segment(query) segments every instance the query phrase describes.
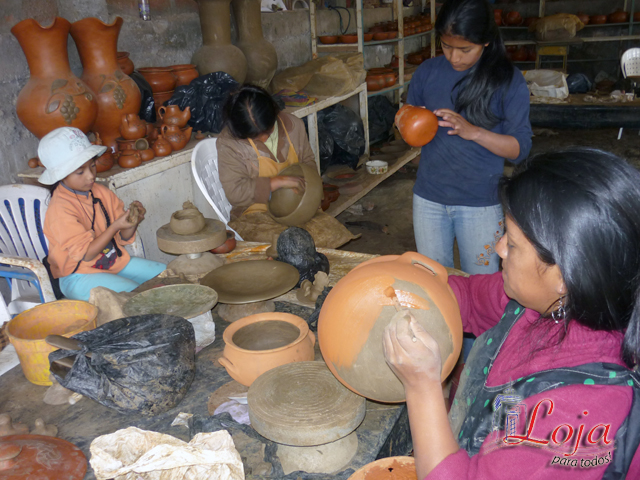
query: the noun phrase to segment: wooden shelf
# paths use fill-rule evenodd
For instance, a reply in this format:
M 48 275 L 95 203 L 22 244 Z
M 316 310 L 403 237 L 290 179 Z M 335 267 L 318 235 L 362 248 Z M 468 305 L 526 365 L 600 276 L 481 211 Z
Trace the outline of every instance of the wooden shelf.
M 284 111 L 300 118 L 305 117 L 313 113 L 343 101 L 361 92 L 366 90 L 366 84 L 365 82 L 352 91 L 340 96 L 328 97 L 318 97 L 318 101 L 311 105 L 300 107 L 286 107 Z
M 367 95 L 369 97 L 380 95 L 397 90 L 409 85 L 410 81 L 410 78 L 407 82 L 406 80 L 403 84 L 397 84 L 391 87 L 384 88 L 384 89 L 372 92 L 368 92 Z

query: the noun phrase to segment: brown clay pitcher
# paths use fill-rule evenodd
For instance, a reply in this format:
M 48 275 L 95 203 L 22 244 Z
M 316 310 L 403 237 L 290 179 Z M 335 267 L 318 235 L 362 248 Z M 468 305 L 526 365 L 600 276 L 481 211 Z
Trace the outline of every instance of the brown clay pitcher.
M 173 151 L 178 151 L 185 147 L 189 140 L 191 135 L 192 127 L 190 127 L 183 132 L 178 126 L 174 125 L 162 125 L 160 128 L 162 135 L 171 145 Z
M 133 140 L 141 138 L 146 135 L 147 131 L 146 123 L 140 119 L 138 115 L 131 113 L 131 114 L 122 115 L 122 119 L 120 127 L 120 131 L 121 137 L 127 140 Z
M 99 133 L 105 146 L 116 149 L 115 139 L 120 135 L 119 128 L 123 114 L 138 113 L 141 103 L 141 93 L 134 81 L 122 72 L 117 62 L 117 40 L 123 22 L 122 18 L 117 17 L 112 24 L 106 24 L 96 18 L 85 18 L 72 24 L 70 32 L 77 46 L 80 58 L 84 69 L 82 79 L 96 94 L 98 98 L 98 115 L 92 130 Z
M 163 157 L 168 155 L 172 153 L 173 149 L 171 144 L 160 134 L 153 144 L 152 147 L 156 157 Z
M 177 126 L 181 128 L 185 126 L 191 117 L 190 107 L 188 105 L 183 112 L 178 105 L 171 105 L 167 106 L 162 106 L 158 108 L 158 113 L 164 125 L 173 125 Z
M 129 149 L 120 153 L 118 160 L 118 164 L 123 168 L 133 168 L 139 166 L 142 162 L 141 157 L 139 151 Z
M 82 81 L 71 72 L 67 52 L 67 40 L 71 25 L 66 19 L 57 17 L 49 27 L 42 27 L 33 19 L 27 19 L 20 22 L 11 29 L 11 33 L 16 37 L 26 57 L 31 77 L 19 94 L 16 104 L 16 110 L 18 117 L 28 130 L 40 138 L 56 128 L 67 126 L 76 127 L 86 133 L 91 130 L 98 112 L 98 105 L 95 93 Z

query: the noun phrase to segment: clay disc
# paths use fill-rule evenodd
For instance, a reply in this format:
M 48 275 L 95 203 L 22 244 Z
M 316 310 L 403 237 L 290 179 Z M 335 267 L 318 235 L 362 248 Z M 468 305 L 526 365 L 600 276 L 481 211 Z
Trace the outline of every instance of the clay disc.
M 252 427 L 261 435 L 277 443 L 296 446 L 314 446 L 336 441 L 354 431 L 361 423 L 365 415 L 366 403 L 364 398 L 351 392 L 336 379 L 323 362 L 296 362 L 277 367 L 264 373 L 253 382 L 249 389 L 248 396 L 249 415 Z
M 283 445 L 278 445 L 277 454 L 285 475 L 297 471 L 301 471 L 309 473 L 332 473 L 341 471 L 348 465 L 356 453 L 358 445 L 358 440 L 356 432 L 353 432 L 342 439 L 322 445 L 309 447 L 303 447 Z
M 295 287 L 299 279 L 299 274 L 296 268 L 286 263 L 272 260 L 249 260 L 226 264 L 212 271 L 200 280 L 200 284 L 214 289 L 219 295 L 218 299 L 219 303 L 234 304 L 240 304 L 268 300 L 280 296 Z
M 162 251 L 173 254 L 185 254 L 206 252 L 219 246 L 226 242 L 226 229 L 225 224 L 217 220 L 207 218 L 205 221 L 205 227 L 200 231 L 191 235 L 181 235 L 174 233 L 171 229 L 168 223 L 159 228 L 156 234 L 158 247 Z
M 125 315 L 130 316 L 149 314 L 161 314 L 174 315 L 187 319 L 195 317 L 212 309 L 216 303 L 218 295 L 213 289 L 200 285 L 187 284 L 189 285 L 172 285 L 155 288 L 135 295 L 124 304 L 123 309 Z

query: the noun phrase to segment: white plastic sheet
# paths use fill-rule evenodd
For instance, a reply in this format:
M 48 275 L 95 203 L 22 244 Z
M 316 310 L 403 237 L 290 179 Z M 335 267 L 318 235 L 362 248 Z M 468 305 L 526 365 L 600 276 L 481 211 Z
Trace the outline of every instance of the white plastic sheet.
M 525 79 L 529 88 L 530 93 L 534 96 L 548 97 L 562 99 L 568 98 L 569 94 L 569 90 L 566 80 L 567 75 L 561 72 L 542 69 L 544 70 L 531 70 L 524 73 Z

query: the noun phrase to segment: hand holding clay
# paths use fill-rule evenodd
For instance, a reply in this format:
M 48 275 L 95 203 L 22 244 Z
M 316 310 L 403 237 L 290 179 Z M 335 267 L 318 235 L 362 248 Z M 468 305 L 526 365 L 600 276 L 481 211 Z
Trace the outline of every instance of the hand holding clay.
M 128 210 L 128 214 L 127 221 L 130 223 L 138 225 L 144 218 L 146 210 L 140 202 L 136 200 L 131 203 Z
M 281 188 L 292 188 L 296 194 L 302 195 L 305 190 L 305 181 L 303 177 L 293 176 L 275 176 L 270 179 L 271 190 L 272 192 Z
M 435 115 L 442 118 L 438 123 L 440 127 L 448 127 L 452 129 L 447 132 L 448 135 L 457 135 L 466 140 L 475 141 L 478 137 L 480 132 L 480 128 L 475 126 L 470 123 L 460 114 L 449 109 L 439 109 L 434 111 Z
M 114 223 L 113 221 L 113 226 L 119 231 L 129 229 L 137 226 L 137 223 L 129 220 L 130 215 L 129 214 L 130 210 L 126 210 Z
M 383 349 L 386 362 L 401 381 L 406 389 L 411 388 L 424 388 L 429 384 L 434 382 L 439 385 L 441 380 L 441 358 L 438 344 L 433 338 L 415 319 L 409 311 L 404 310 L 396 313 L 387 326 L 383 335 Z

